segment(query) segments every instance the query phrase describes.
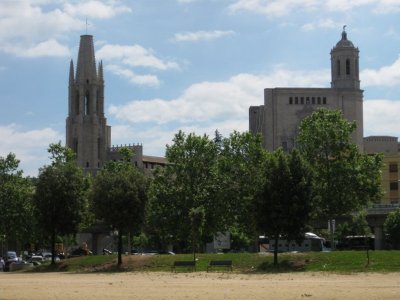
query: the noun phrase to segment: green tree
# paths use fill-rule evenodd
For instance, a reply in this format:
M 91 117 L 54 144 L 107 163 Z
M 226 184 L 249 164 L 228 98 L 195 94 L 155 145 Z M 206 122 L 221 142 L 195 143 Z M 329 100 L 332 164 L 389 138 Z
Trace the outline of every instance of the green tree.
M 254 226 L 251 216 L 251 205 L 255 192 L 261 184 L 262 173 L 260 166 L 265 158 L 265 153 L 261 144 L 261 137 L 246 133 L 233 132 L 229 137 L 224 138 L 216 130 L 215 139 L 210 139 L 207 135 L 199 136 L 192 134 L 187 135 L 181 131 L 176 134 L 173 145 L 167 147 L 166 157 L 169 163 L 165 168 L 156 172 L 151 188 L 151 208 L 149 212 L 149 221 L 152 234 L 160 237 L 163 245 L 174 241 L 179 244 L 186 244 L 190 235 L 189 221 L 189 211 L 198 207 L 203 207 L 205 212 L 205 221 L 203 233 L 200 239 L 204 242 L 211 239 L 214 234 L 228 230 L 254 235 Z
M 205 135 L 199 136 L 192 134 L 187 135 L 180 130 L 175 136 L 172 145 L 167 145 L 166 152 L 167 166 L 155 174 L 151 190 L 151 206 L 149 210 L 150 215 L 149 217 L 153 234 L 159 234 L 163 241 L 173 241 L 184 248 L 188 247 L 188 240 L 191 234 L 189 212 L 193 208 L 202 206 L 205 211 L 205 223 L 202 238 L 203 242 L 209 236 L 219 230 L 222 222 L 221 216 L 223 213 L 221 204 L 216 197 L 217 190 L 216 171 L 216 162 L 218 153 L 216 144 Z
M 369 156 L 360 152 L 356 145 L 351 142 L 351 135 L 356 127 L 355 122 L 350 122 L 344 119 L 340 111 L 321 109 L 315 112 L 301 122 L 297 143 L 300 151 L 310 164 L 315 172 L 314 191 L 316 202 L 316 215 L 321 218 L 326 218 L 332 223 L 335 218 L 363 209 L 368 203 L 378 201 L 381 196 L 381 180 L 380 171 L 383 158 L 379 155 Z M 333 226 L 331 226 L 331 240 L 333 247 Z
M 204 225 L 205 219 L 205 212 L 204 208 L 200 206 L 200 207 L 195 208 L 191 208 L 189 212 L 189 216 L 191 225 L 191 235 L 192 243 L 193 261 L 197 260 L 195 256 L 199 241 L 199 237 L 201 236 Z
M 33 192 L 33 186 L 30 180 L 23 177 L 23 171 L 18 169 L 19 165 L 19 161 L 14 154 L 10 153 L 5 157 L 0 157 L 0 236 L 0 242 L 2 246 L 9 241 L 20 244 L 31 241 L 34 229 L 32 198 Z
M 398 209 L 394 211 L 389 213 L 385 221 L 384 226 L 384 230 L 386 234 L 387 234 L 392 245 L 395 249 L 400 249 L 400 209 Z
M 101 171 L 97 175 L 94 180 L 92 194 L 93 206 L 96 218 L 102 221 L 113 230 L 118 231 L 118 265 L 122 264 L 122 236 L 134 230 L 138 230 L 144 221 L 145 210 L 147 202 L 147 195 L 148 181 L 145 177 L 130 161 L 133 154 L 129 148 L 123 148 L 120 152 L 124 158 L 119 161 L 109 161 Z
M 352 215 L 350 220 L 336 226 L 335 235 L 337 239 L 337 240 L 342 241 L 347 237 L 345 236 L 367 236 L 371 234 L 371 232 L 370 228 L 366 219 L 366 211 L 363 211 L 359 212 L 355 213 L 357 214 Z
M 269 156 L 264 167 L 264 182 L 263 187 L 254 201 L 255 217 L 259 231 L 264 233 L 269 239 L 274 241 L 274 264 L 278 264 L 278 239 L 294 240 L 299 243 L 304 239 L 304 234 L 306 230 L 306 226 L 310 216 L 312 205 L 312 174 L 309 167 L 296 150 L 288 154 L 284 153 L 282 149 L 278 149 Z
M 254 239 L 255 232 L 255 227 L 254 218 L 252 218 L 252 205 L 254 197 L 261 187 L 263 183 L 263 177 L 264 171 L 262 167 L 265 162 L 267 152 L 263 149 L 261 135 L 254 135 L 248 132 L 242 133 L 234 131 L 229 137 L 221 139 L 217 164 L 217 176 L 218 185 L 217 196 L 224 205 L 225 212 L 222 216 L 224 219 L 225 228 L 222 229 L 238 233 L 240 232 L 245 235 L 250 236 Z
M 38 225 L 44 236 L 50 240 L 52 252 L 52 263 L 54 265 L 56 236 L 61 235 L 75 234 L 78 230 L 80 225 L 84 220 L 88 206 L 87 193 L 89 189 L 89 185 L 83 173 L 82 169 L 77 166 L 74 159 L 74 154 L 72 150 L 59 144 L 50 144 L 48 151 L 52 160 L 51 164 L 40 169 L 34 197 L 35 214 L 38 222 Z

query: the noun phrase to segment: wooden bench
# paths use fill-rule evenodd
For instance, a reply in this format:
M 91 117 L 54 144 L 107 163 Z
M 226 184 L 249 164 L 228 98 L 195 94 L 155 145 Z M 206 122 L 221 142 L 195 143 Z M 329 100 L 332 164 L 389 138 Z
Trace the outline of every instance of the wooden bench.
M 207 272 L 214 267 L 226 267 L 229 271 L 229 268 L 232 272 L 232 261 L 230 260 L 213 260 L 211 261 L 210 261 L 207 267 Z
M 174 261 L 173 265 L 171 267 L 171 271 L 176 271 L 176 267 L 183 267 L 190 268 L 193 270 L 191 271 L 196 271 L 196 262 L 194 261 Z

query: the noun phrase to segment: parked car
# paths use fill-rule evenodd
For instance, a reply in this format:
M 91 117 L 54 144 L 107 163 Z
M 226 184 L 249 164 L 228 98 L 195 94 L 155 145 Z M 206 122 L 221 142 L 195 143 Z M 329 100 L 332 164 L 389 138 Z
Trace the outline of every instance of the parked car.
M 52 259 L 52 253 L 48 252 L 42 252 L 42 256 L 45 261 L 51 261 Z M 55 257 L 55 261 L 60 261 L 60 259 L 56 254 Z
M 29 263 L 33 263 L 33 265 L 41 265 L 44 261 L 45 263 L 45 260 L 42 256 L 36 255 L 32 255 L 28 260 Z
M 4 271 L 9 271 L 10 267 L 11 264 L 19 261 L 18 257 L 15 251 L 7 251 L 5 262 Z

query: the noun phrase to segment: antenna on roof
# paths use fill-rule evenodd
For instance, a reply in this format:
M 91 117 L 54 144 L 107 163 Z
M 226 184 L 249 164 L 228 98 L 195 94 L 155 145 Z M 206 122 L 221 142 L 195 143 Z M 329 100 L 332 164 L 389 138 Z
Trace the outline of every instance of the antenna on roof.
M 88 32 L 88 27 L 89 25 L 87 17 L 86 18 L 86 22 L 85 20 L 86 26 L 86 36 Z

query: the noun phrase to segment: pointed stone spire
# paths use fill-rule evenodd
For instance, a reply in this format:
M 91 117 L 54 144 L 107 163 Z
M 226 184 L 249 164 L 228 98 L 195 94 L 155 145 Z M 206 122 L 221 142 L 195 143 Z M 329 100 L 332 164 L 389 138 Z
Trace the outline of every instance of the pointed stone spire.
M 76 82 L 80 83 L 84 82 L 89 83 L 93 82 L 97 79 L 96 68 L 95 56 L 94 52 L 93 35 L 82 35 L 80 41 L 77 65 Z
M 70 85 L 74 83 L 74 70 L 73 61 L 71 58 L 70 64 L 69 79 L 69 83 Z
M 103 68 L 102 61 L 100 61 L 98 68 L 98 78 L 99 82 L 104 82 L 103 72 Z

